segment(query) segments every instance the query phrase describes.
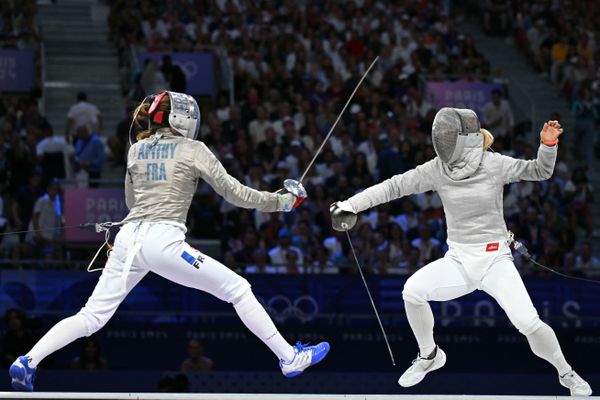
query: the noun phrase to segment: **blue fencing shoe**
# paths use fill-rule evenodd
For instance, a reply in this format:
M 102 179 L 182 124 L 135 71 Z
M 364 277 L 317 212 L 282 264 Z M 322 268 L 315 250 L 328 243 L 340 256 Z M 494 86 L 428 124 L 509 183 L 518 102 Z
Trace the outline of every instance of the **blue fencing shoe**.
M 33 391 L 33 382 L 35 377 L 36 369 L 29 366 L 29 358 L 21 355 L 18 359 L 13 362 L 9 369 L 9 374 L 12 379 L 11 385 L 14 389 L 18 391 Z
M 322 361 L 328 353 L 330 349 L 330 345 L 326 342 L 322 342 L 316 345 L 312 346 L 305 345 L 300 342 L 297 342 L 294 348 L 295 355 L 293 360 L 291 362 L 287 363 L 282 360 L 281 359 L 279 365 L 284 376 L 290 378 L 301 374 L 305 369 Z

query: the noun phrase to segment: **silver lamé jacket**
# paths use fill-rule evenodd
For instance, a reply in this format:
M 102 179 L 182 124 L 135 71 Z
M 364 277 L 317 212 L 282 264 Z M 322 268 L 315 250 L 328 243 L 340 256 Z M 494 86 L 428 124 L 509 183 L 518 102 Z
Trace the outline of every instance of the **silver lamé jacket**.
M 465 151 L 458 163 L 451 167 L 442 162 L 438 157 L 402 174 L 397 175 L 383 182 L 368 188 L 347 200 L 357 213 L 403 196 L 432 190 L 437 191 L 442 201 L 447 223 L 448 240 L 460 244 L 480 244 L 506 239 L 507 230 L 503 214 L 503 185 L 522 180 L 538 181 L 550 178 L 553 172 L 557 154 L 557 145 L 552 148 L 541 143 L 535 160 L 521 160 L 480 149 L 472 148 Z
M 245 208 L 254 208 L 266 212 L 282 211 L 282 195 L 252 189 L 244 185 L 228 174 L 224 167 L 203 142 L 178 136 L 165 135 L 152 146 L 152 137 L 134 143 L 128 152 L 125 185 L 126 203 L 130 211 L 123 223 L 140 221 L 151 222 L 176 222 L 184 225 L 189 208 L 199 179 L 203 179 L 223 198 L 234 205 Z

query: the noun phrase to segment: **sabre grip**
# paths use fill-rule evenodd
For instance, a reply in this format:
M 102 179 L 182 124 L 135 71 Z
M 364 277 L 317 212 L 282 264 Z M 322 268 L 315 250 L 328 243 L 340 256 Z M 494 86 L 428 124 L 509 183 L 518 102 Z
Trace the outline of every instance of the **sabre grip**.
M 283 211 L 288 212 L 298 207 L 303 201 L 307 197 L 307 193 L 301 182 L 291 179 L 286 179 L 283 184 L 283 188 L 278 190 L 276 193 L 280 195 L 280 210 Z
M 346 200 L 342 202 L 336 202 L 330 205 L 330 209 L 332 224 L 333 229 L 337 231 L 343 232 L 352 229 L 355 225 L 357 221 L 357 215 L 353 208 Z

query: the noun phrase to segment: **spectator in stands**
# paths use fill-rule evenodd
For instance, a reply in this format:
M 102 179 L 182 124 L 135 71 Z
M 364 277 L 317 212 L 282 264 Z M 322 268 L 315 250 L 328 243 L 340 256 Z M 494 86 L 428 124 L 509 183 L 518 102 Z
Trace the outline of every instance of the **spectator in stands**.
M 114 166 L 125 165 L 126 159 L 126 150 L 129 143 L 129 133 L 131 122 L 132 114 L 135 102 L 129 101 L 125 114 L 117 126 L 114 136 L 108 138 L 108 145 L 110 149 L 112 157 L 112 165 Z
M 59 251 L 61 244 L 62 231 L 59 229 L 62 225 L 63 211 L 62 199 L 60 195 L 60 185 L 58 180 L 53 180 L 48 184 L 46 193 L 37 199 L 33 208 L 33 212 L 26 236 L 26 241 L 33 246 L 33 249 L 41 253 L 44 258 L 49 259 L 57 259 L 62 257 Z
M 269 258 L 268 253 L 264 250 L 259 248 L 254 251 L 253 257 L 253 262 L 246 266 L 244 273 L 263 273 L 267 274 L 280 273 L 285 273 L 285 266 L 279 265 L 275 266 L 269 264 Z
M 159 66 L 155 61 L 150 59 L 146 59 L 144 63 L 144 67 L 142 75 L 141 74 L 140 84 L 146 94 L 151 93 L 158 93 L 169 88 L 169 84 L 166 79 Z
M 278 239 L 278 245 L 275 247 L 269 250 L 268 254 L 270 259 L 270 263 L 277 266 L 280 265 L 286 265 L 288 261 L 287 254 L 291 251 L 296 252 L 298 257 L 297 262 L 301 266 L 303 263 L 303 255 L 302 251 L 298 248 L 291 245 L 291 236 L 290 232 L 287 228 L 283 228 L 279 230 L 277 237 Z
M 575 117 L 574 136 L 575 134 L 575 145 L 574 149 L 578 157 L 588 165 L 592 162 L 594 149 L 594 142 L 596 138 L 596 132 L 595 125 L 599 118 L 598 112 L 592 101 L 591 91 L 588 86 L 584 86 L 579 96 L 572 104 L 572 112 Z
M 408 257 L 402 261 L 399 266 L 403 273 L 407 275 L 411 275 L 424 265 L 421 260 L 422 259 L 419 248 L 412 246 L 408 247 Z
M 214 368 L 214 361 L 208 357 L 204 355 L 204 347 L 197 339 L 193 339 L 188 342 L 187 351 L 188 357 L 181 364 L 180 370 L 183 372 L 199 372 L 212 371 Z
M 106 359 L 102 357 L 99 345 L 93 338 L 88 338 L 83 341 L 79 355 L 74 358 L 71 363 L 71 369 L 76 370 L 94 371 L 99 370 L 110 370 L 109 365 Z
M 599 233 L 595 228 L 595 223 L 591 211 L 591 207 L 594 200 L 593 189 L 592 185 L 588 182 L 587 174 L 584 168 L 580 167 L 574 169 L 571 180 L 566 183 L 564 188 L 565 196 L 565 202 L 569 208 L 574 214 L 577 225 L 585 230 L 588 236 L 598 237 Z
M 101 172 L 105 160 L 104 145 L 100 137 L 95 134 L 91 133 L 86 125 L 82 125 L 77 127 L 75 132 L 76 136 L 74 143 L 74 149 L 73 166 L 76 173 L 76 178 L 84 187 L 88 186 L 93 188 L 100 186 L 98 181 L 101 177 Z
M 14 130 L 13 125 L 9 123 L 10 134 L 6 151 L 6 165 L 9 181 L 8 188 L 12 193 L 20 187 L 26 184 L 33 169 L 35 161 L 35 155 L 22 137 Z
M 67 141 L 64 135 L 55 133 L 49 123 L 45 122 L 42 127 L 45 138 L 36 144 L 36 153 L 43 173 L 42 186 L 44 186 L 53 178 L 65 179 L 69 174 L 69 160 L 73 153 L 73 147 Z
M 86 126 L 88 130 L 99 135 L 102 125 L 102 118 L 101 113 L 97 106 L 89 102 L 86 92 L 78 92 L 76 98 L 77 102 L 71 106 L 67 114 L 67 128 L 66 137 L 70 139 L 75 134 L 75 130 L 82 126 Z
M 550 68 L 550 76 L 553 83 L 558 83 L 561 81 L 563 74 L 563 69 L 569 55 L 570 51 L 570 47 L 568 41 L 568 37 L 564 35 L 560 35 L 558 41 L 552 45 L 551 50 L 551 56 L 552 64 Z
M 483 11 L 483 26 L 486 33 L 490 35 L 504 35 L 507 33 L 509 24 L 509 10 L 510 5 L 508 0 L 485 0 L 482 5 Z
M 300 262 L 300 252 L 293 249 L 291 249 L 285 253 L 285 260 L 286 258 L 285 267 L 285 273 L 290 274 L 301 274 L 305 273 L 305 268 Z
M 432 237 L 431 231 L 431 227 L 426 223 L 420 223 L 419 228 L 419 236 L 413 240 L 412 239 L 411 245 L 414 247 L 419 249 L 420 255 L 420 262 L 424 265 L 429 263 L 441 257 L 441 243 L 436 238 Z
M 308 273 L 336 274 L 340 272 L 339 267 L 334 264 L 329 255 L 328 249 L 324 245 L 320 244 L 316 248 L 316 254 L 314 258 L 313 262 L 305 267 Z
M 594 277 L 600 276 L 600 259 L 592 254 L 592 242 L 586 241 L 581 244 L 576 257 L 575 262 L 575 268 L 587 276 Z
M 35 341 L 35 339 L 27 327 L 27 320 L 22 312 L 16 309 L 12 308 L 7 310 L 4 316 L 4 323 L 6 328 L 6 332 L 4 337 L 3 354 L 2 352 L 1 365 L 4 367 L 9 366 L 18 355 L 27 351 Z
M 408 197 L 401 200 L 403 212 L 395 218 L 395 221 L 406 234 L 410 230 L 415 229 L 419 224 L 420 217 L 421 213 L 417 211 L 414 202 Z
M 184 73 L 179 65 L 173 64 L 172 59 L 170 55 L 164 55 L 162 59 L 161 71 L 164 76 L 166 80 L 169 84 L 170 90 L 177 92 L 184 93 L 186 92 L 187 83 L 187 79 Z
M 16 231 L 25 231 L 30 224 L 31 219 L 36 202 L 44 193 L 44 185 L 42 185 L 42 171 L 38 168 L 33 171 L 29 178 L 28 184 L 20 187 L 13 196 L 11 203 L 11 215 L 14 222 L 14 227 Z M 25 239 L 25 233 L 21 233 L 21 239 Z
M 268 117 L 267 112 L 264 106 L 259 106 L 257 110 L 256 118 L 250 121 L 248 128 L 248 132 L 252 140 L 253 145 L 256 147 L 267 139 L 266 133 L 267 129 L 271 127 L 271 122 L 266 118 Z M 274 140 L 274 136 L 273 136 L 271 140 Z
M 491 101 L 485 104 L 483 108 L 483 124 L 487 130 L 488 129 L 494 133 L 495 139 L 494 144 L 498 149 L 498 151 L 505 149 L 510 142 L 512 137 L 514 122 L 513 113 L 509 103 L 503 96 L 501 89 L 494 89 L 492 92 L 492 97 Z

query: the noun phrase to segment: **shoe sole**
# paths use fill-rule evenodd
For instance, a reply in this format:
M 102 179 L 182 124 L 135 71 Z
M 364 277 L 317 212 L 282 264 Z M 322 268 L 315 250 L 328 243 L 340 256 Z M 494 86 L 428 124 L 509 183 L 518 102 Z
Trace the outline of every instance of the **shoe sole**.
M 26 391 L 30 392 L 34 390 L 32 386 L 28 386 L 25 382 L 26 373 L 25 369 L 17 365 L 11 365 L 9 370 L 9 374 L 12 379 L 11 384 L 12 388 L 18 391 Z
M 436 363 L 433 363 L 431 367 L 426 371 L 424 371 L 420 377 L 416 382 L 409 384 L 405 384 L 401 383 L 402 376 L 398 381 L 398 384 L 401 386 L 406 388 L 414 386 L 420 383 L 425 377 L 428 373 L 436 370 L 441 368 L 445 365 L 447 357 L 446 356 L 445 352 L 438 348 L 438 350 L 441 354 L 440 361 Z
M 319 363 L 325 358 L 328 353 L 330 349 L 330 345 L 327 345 L 326 350 L 323 352 L 321 357 L 317 360 L 313 362 L 304 369 L 302 370 L 292 372 L 288 374 L 284 375 L 286 378 L 292 378 L 301 374 L 308 368 L 315 365 Z

